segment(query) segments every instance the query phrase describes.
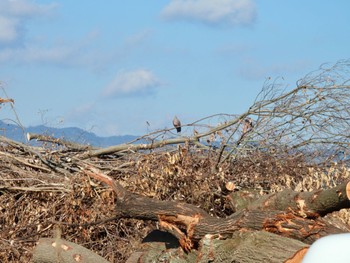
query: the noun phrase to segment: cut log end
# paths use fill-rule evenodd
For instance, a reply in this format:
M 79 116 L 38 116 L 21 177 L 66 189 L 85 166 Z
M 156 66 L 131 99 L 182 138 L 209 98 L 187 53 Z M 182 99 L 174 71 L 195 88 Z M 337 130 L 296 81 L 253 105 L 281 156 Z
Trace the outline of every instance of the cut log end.
M 349 201 L 350 199 L 350 183 L 349 181 L 346 185 L 346 194 Z
M 230 192 L 234 191 L 235 187 L 235 184 L 232 182 L 230 181 L 226 183 L 225 186 L 226 190 Z
M 299 250 L 293 255 L 293 256 L 285 261 L 285 263 L 301 263 L 305 255 L 308 250 L 308 248 L 303 248 Z
M 14 100 L 10 98 L 0 98 L 0 103 L 10 103 L 14 104 Z

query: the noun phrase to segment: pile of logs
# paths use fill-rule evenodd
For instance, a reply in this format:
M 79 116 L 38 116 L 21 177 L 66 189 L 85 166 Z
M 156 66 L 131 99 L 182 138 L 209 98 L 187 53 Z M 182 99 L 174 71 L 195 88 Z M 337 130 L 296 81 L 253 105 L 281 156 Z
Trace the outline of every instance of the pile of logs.
M 311 244 L 318 239 L 327 235 L 348 232 L 349 226 L 333 217 L 326 215 L 344 208 L 350 208 L 350 182 L 344 183 L 335 188 L 310 192 L 296 192 L 289 190 L 263 196 L 256 200 L 254 194 L 246 191 L 229 193 L 227 197 L 234 203 L 239 199 L 245 200 L 244 205 L 240 207 L 238 211 L 227 218 L 214 218 L 200 208 L 189 204 L 172 201 L 162 201 L 135 194 L 126 190 L 117 182 L 94 168 L 86 167 L 83 172 L 89 176 L 105 183 L 113 189 L 117 197 L 116 216 L 122 218 L 138 218 L 136 219 L 158 221 L 161 231 L 149 234 L 153 236 L 150 240 L 145 239 L 142 249 L 131 255 L 128 262 L 158 262 L 161 258 L 167 262 L 300 262 Z M 57 239 L 41 240 L 35 253 L 34 262 L 55 262 L 45 259 L 49 253 L 53 259 L 57 253 L 62 256 L 70 254 L 64 263 L 73 262 L 77 258 L 87 260 L 82 262 L 96 262 L 89 253 L 74 244 Z

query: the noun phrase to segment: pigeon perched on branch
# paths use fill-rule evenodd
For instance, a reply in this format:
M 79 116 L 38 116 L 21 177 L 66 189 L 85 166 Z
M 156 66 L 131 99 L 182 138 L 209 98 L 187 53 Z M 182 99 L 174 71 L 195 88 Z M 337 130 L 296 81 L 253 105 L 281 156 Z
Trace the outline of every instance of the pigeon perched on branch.
M 177 131 L 177 133 L 180 133 L 181 131 L 181 123 L 180 121 L 177 117 L 176 115 L 173 120 L 173 124 Z
M 244 122 L 242 134 L 244 135 L 248 132 L 252 130 L 254 126 L 253 125 L 253 120 L 250 118 L 246 118 L 245 120 L 244 118 Z

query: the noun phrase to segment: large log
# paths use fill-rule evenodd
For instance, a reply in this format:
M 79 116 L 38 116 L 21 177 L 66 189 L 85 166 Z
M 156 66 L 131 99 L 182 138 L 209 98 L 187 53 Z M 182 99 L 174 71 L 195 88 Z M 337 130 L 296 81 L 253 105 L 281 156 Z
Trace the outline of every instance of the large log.
M 262 210 L 266 211 L 271 210 L 290 211 L 297 214 L 302 217 L 315 218 L 337 211 L 344 208 L 350 208 L 350 182 L 346 182 L 331 189 L 317 190 L 310 192 L 297 192 L 290 189 L 284 189 L 283 191 L 261 196 L 258 191 L 250 190 L 246 190 L 230 193 L 227 197 L 230 201 L 237 211 L 245 209 L 252 210 Z
M 161 238 L 144 241 L 139 250 L 133 253 L 127 262 L 159 262 L 161 258 L 164 261 L 171 263 L 198 262 L 196 263 L 216 262 L 220 263 L 239 262 L 243 263 L 254 262 L 267 262 L 271 263 L 290 262 L 300 262 L 308 249 L 309 246 L 299 241 L 277 235 L 263 231 L 239 231 L 232 235 L 231 239 L 220 239 L 218 235 L 207 235 L 200 241 L 197 249 L 186 254 L 180 253 L 177 247 L 168 247 L 167 242 L 172 241 L 159 231 L 156 231 Z
M 33 263 L 58 263 L 56 262 L 65 263 L 74 263 L 78 262 L 87 263 L 93 263 L 97 262 L 104 263 L 108 263 L 108 261 L 91 251 L 81 246 L 71 242 L 58 238 L 41 238 L 33 253 Z
M 310 244 L 319 238 L 330 234 L 343 233 L 342 229 L 334 226 L 321 218 L 311 218 L 303 217 L 291 210 L 275 210 L 257 209 L 240 211 L 227 218 L 215 218 L 211 216 L 203 210 L 193 205 L 171 201 L 162 201 L 134 194 L 126 190 L 117 182 L 95 169 L 87 169 L 84 173 L 106 183 L 112 187 L 116 194 L 117 200 L 117 213 L 120 217 L 159 221 L 160 227 L 176 236 L 185 251 L 190 251 L 195 245 L 199 241 L 207 234 L 219 234 L 222 236 L 230 237 L 239 230 L 245 229 L 252 230 L 263 230 L 284 236 L 294 238 Z M 343 188 L 337 188 L 327 192 L 334 193 L 344 193 Z M 337 207 L 343 205 L 348 206 L 346 201 L 340 203 Z M 331 211 L 331 209 L 324 206 L 323 211 Z M 348 183 L 341 186 L 347 189 Z M 329 202 L 324 205 L 330 204 L 334 207 L 333 202 Z M 321 193 L 316 196 L 323 196 Z
M 271 210 L 277 210 L 292 211 L 302 217 L 315 218 L 345 208 L 350 208 L 350 182 L 346 182 L 331 189 L 323 189 L 310 192 L 296 192 L 290 189 L 286 189 L 280 192 L 263 196 L 248 206 L 248 209 Z

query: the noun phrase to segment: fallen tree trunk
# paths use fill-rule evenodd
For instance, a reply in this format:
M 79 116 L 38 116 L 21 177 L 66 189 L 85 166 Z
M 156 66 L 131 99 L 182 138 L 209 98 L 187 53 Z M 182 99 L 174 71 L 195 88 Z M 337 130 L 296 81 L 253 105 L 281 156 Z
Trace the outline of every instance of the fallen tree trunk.
M 104 263 L 108 263 L 108 261 L 91 251 L 81 246 L 71 242 L 58 238 L 41 238 L 33 253 L 33 263 L 58 263 L 56 262 L 64 263 L 74 263 L 78 262 L 87 263 L 93 263 L 97 262 Z
M 262 230 L 299 240 L 306 243 L 310 244 L 319 238 L 330 234 L 343 233 L 342 229 L 332 225 L 322 218 L 318 217 L 309 218 L 301 216 L 290 209 L 282 210 L 269 210 L 258 207 L 237 212 L 228 218 L 215 218 L 211 216 L 203 210 L 193 205 L 171 201 L 162 201 L 134 194 L 124 189 L 121 185 L 102 173 L 95 169 L 85 170 L 86 174 L 106 183 L 112 187 L 116 194 L 117 198 L 117 213 L 119 217 L 159 221 L 160 227 L 170 233 L 177 237 L 182 248 L 186 251 L 190 251 L 205 235 L 209 234 L 230 237 L 239 230 Z M 341 201 L 336 207 L 344 206 L 348 207 L 350 199 L 346 197 L 350 182 L 348 182 L 338 188 L 325 191 L 325 195 L 328 193 L 339 193 L 338 196 L 342 196 Z M 334 206 L 334 202 L 324 202 L 323 211 L 332 211 Z M 312 192 L 315 197 L 324 196 L 319 192 Z M 307 199 L 312 203 L 312 198 Z
M 189 138 L 181 137 L 180 138 L 170 139 L 162 141 L 158 141 L 147 144 L 122 144 L 108 147 L 100 149 L 98 149 L 87 151 L 80 156 L 80 158 L 85 159 L 98 156 L 117 153 L 125 151 L 134 151 L 147 150 L 159 148 L 168 145 L 184 143 L 188 142 L 193 143 L 198 143 L 198 137 L 193 138 Z
M 84 151 L 94 149 L 98 149 L 95 147 L 90 146 L 92 145 L 85 145 L 76 143 L 62 139 L 53 137 L 48 135 L 44 135 L 32 133 L 27 133 L 26 136 L 28 141 L 33 140 L 48 142 L 59 145 L 62 145 L 70 149 L 80 151 Z
M 242 193 L 238 192 L 232 193 L 229 198 L 235 207 L 236 202 L 240 203 L 239 209 L 247 208 L 249 210 L 270 210 L 291 211 L 302 217 L 311 218 L 316 218 L 341 209 L 344 208 L 350 208 L 350 182 L 346 182 L 333 188 L 324 190 L 317 190 L 310 192 L 297 192 L 290 189 L 286 189 L 280 192 L 270 194 L 256 198 L 259 196 L 254 192 L 246 191 Z M 241 201 L 245 199 L 245 203 Z
M 127 262 L 159 262 L 161 259 L 167 262 L 177 263 L 184 262 L 195 262 L 199 263 L 216 262 L 224 263 L 239 262 L 243 263 L 254 262 L 267 262 L 271 263 L 290 262 L 300 262 L 307 251 L 309 246 L 299 241 L 263 231 L 238 231 L 229 239 L 221 240 L 218 235 L 206 235 L 199 243 L 198 249 L 185 254 L 178 253 L 176 248 L 167 248 L 164 240 L 153 240 L 152 242 L 146 241 L 142 243 L 142 249 L 133 253 Z

